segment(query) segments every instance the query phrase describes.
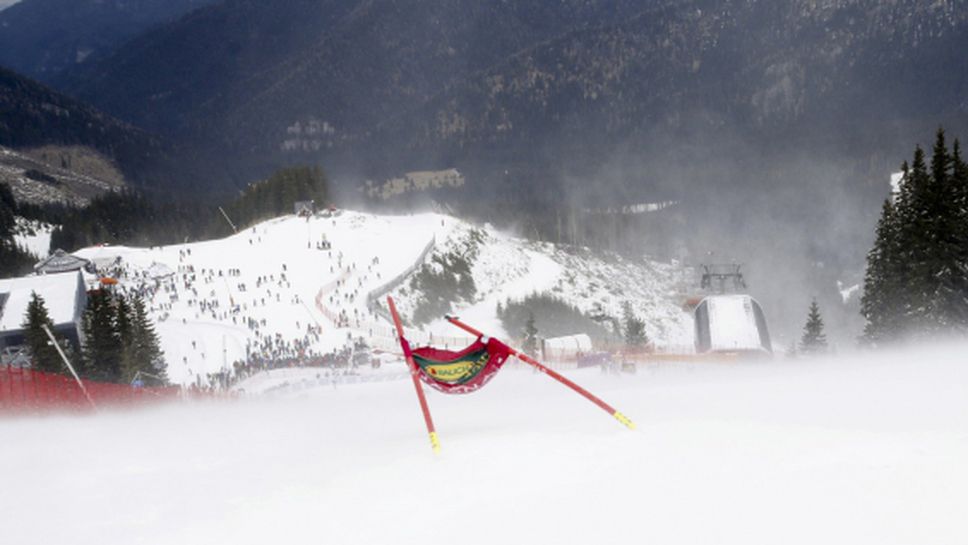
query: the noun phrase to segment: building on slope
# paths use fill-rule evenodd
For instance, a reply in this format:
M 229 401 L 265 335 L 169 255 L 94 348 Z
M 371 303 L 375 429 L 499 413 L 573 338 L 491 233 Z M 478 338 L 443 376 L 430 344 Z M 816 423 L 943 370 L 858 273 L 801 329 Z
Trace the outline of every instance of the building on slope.
M 67 253 L 63 249 L 58 249 L 53 254 L 37 263 L 34 267 L 35 273 L 41 275 L 62 273 L 82 270 L 87 268 L 91 262 L 86 259 Z
M 765 315 L 759 303 L 750 295 L 736 292 L 746 291 L 746 284 L 739 264 L 728 265 L 702 265 L 701 288 L 709 292 L 715 292 L 695 301 L 694 314 L 696 352 L 700 354 L 718 353 L 767 356 L 772 354 L 772 347 Z
M 540 347 L 542 359 L 549 361 L 576 360 L 593 352 L 592 340 L 588 334 L 578 334 L 559 337 L 542 339 Z
M 313 216 L 316 212 L 315 202 L 312 199 L 307 201 L 296 201 L 293 206 L 294 210 L 293 214 L 298 217 L 309 218 Z
M 697 353 L 724 353 L 761 354 L 765 355 L 773 354 L 765 316 L 758 302 L 749 295 L 742 294 L 710 295 L 703 299 L 695 309 L 695 341 Z
M 23 323 L 32 294 L 35 293 L 43 299 L 50 318 L 54 325 L 54 333 L 67 339 L 75 346 L 81 346 L 83 339 L 81 327 L 82 315 L 87 305 L 87 296 L 84 280 L 81 271 L 6 279 L 0 280 L 0 350 L 21 346 L 25 343 Z

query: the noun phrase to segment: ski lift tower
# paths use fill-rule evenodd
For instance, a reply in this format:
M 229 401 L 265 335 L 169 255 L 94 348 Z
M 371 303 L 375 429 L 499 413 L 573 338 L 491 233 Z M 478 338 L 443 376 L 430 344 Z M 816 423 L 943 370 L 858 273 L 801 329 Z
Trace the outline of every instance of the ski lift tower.
M 745 291 L 747 287 L 742 273 L 740 264 L 704 264 L 700 266 L 702 271 L 700 287 L 706 291 L 718 294 L 737 293 Z

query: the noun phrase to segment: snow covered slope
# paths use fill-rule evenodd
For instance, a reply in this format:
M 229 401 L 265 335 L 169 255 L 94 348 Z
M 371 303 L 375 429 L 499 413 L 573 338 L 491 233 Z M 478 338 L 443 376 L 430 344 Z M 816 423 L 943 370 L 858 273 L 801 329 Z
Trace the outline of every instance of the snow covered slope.
M 0 507 L 4 544 L 63 544 L 386 544 L 741 544 L 961 545 L 968 542 L 964 513 L 968 507 L 968 346 L 960 345 L 852 360 L 799 359 L 782 365 L 663 365 L 620 377 L 582 369 L 567 374 L 636 420 L 638 431 L 629 431 L 591 404 L 545 376 L 513 368 L 504 369 L 486 388 L 468 397 L 427 393 L 443 445 L 440 456 L 432 455 L 411 384 L 403 381 L 306 389 L 297 394 L 206 405 L 185 404 L 94 416 L 0 419 Z
M 96 247 L 76 252 L 119 278 L 123 290 L 145 294 L 162 339 L 171 380 L 185 384 L 227 368 L 250 353 L 262 353 L 276 359 L 339 350 L 352 339 L 363 338 L 373 347 L 391 350 L 397 347 L 390 323 L 367 307 L 367 294 L 383 294 L 388 286 L 399 297 L 402 313 L 408 317 L 420 295 L 409 288 L 407 276 L 398 287 L 385 285 L 423 261 L 464 248 L 472 238 L 475 257 L 472 269 L 477 290 L 471 301 L 457 302 L 456 312 L 493 335 L 506 335 L 496 317 L 496 305 L 510 297 L 517 297 L 545 290 L 585 310 L 597 309 L 618 317 L 622 300 L 631 300 L 648 325 L 650 336 L 661 344 L 691 344 L 691 320 L 678 306 L 677 288 L 684 280 L 682 267 L 642 261 L 605 260 L 584 250 L 571 253 L 553 245 L 528 242 L 442 215 L 382 216 L 346 211 L 332 217 L 300 218 L 289 216 L 267 221 L 223 240 L 154 248 Z M 407 330 L 416 341 L 460 334 L 451 325 L 431 323 L 425 332 Z
M 495 335 L 515 337 L 521 332 L 505 332 L 497 317 L 496 306 L 509 298 L 519 299 L 533 293 L 547 293 L 571 304 L 588 314 L 603 314 L 619 318 L 622 313 L 621 306 L 624 301 L 631 302 L 637 314 L 645 321 L 648 334 L 658 345 L 684 350 L 692 349 L 692 318 L 681 310 L 682 292 L 692 280 L 681 265 L 660 263 L 645 259 L 630 261 L 619 256 L 595 254 L 585 248 L 566 247 L 514 238 L 489 228 L 481 229 L 466 223 L 459 223 L 435 246 L 434 257 L 453 253 L 470 253 L 474 255 L 472 272 L 477 291 L 472 304 L 463 303 L 456 311 L 464 319 Z M 408 291 L 405 286 L 393 292 L 403 313 L 409 314 L 421 294 Z M 455 328 L 441 319 L 428 326 L 437 336 L 454 335 Z

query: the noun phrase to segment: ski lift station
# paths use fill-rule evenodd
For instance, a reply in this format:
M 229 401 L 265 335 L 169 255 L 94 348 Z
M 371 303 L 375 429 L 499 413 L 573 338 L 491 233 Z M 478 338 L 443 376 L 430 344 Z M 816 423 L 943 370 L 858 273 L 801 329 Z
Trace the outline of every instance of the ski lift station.
M 770 339 L 764 314 L 758 302 L 749 295 L 739 294 L 714 295 L 704 298 L 695 309 L 695 344 L 697 353 L 760 353 L 767 355 L 772 353 Z
M 730 290 L 744 290 L 746 285 L 738 264 L 728 266 L 703 266 L 702 288 L 707 289 L 716 289 L 719 293 L 707 295 L 699 301 L 694 310 L 695 336 L 695 349 L 698 354 L 720 353 L 769 356 L 773 353 L 765 315 L 759 303 L 750 295 L 742 293 L 725 293 Z

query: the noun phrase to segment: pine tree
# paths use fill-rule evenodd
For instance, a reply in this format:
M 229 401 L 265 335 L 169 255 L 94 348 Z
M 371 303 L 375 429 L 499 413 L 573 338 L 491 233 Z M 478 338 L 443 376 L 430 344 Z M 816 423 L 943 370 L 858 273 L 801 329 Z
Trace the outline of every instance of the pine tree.
M 532 356 L 537 356 L 538 340 L 538 330 L 536 327 L 535 320 L 533 312 L 529 311 L 524 330 L 524 338 L 522 344 L 522 348 L 525 353 Z
M 132 381 L 139 371 L 134 346 L 134 335 L 133 312 L 123 295 L 115 295 L 116 305 L 115 309 L 116 315 L 115 328 L 120 344 L 120 380 L 126 383 Z
M 898 220 L 894 205 L 889 198 L 883 204 L 881 217 L 877 226 L 875 243 L 867 258 L 867 268 L 864 281 L 864 290 L 861 302 L 861 313 L 866 320 L 863 339 L 867 344 L 876 345 L 895 339 L 900 335 L 901 316 L 903 312 L 903 297 L 898 282 L 900 278 L 899 263 L 902 259 L 897 248 L 898 228 Z M 907 171 L 906 163 L 903 170 Z
M 932 165 L 936 197 L 935 216 L 932 224 L 934 245 L 933 249 L 934 289 L 932 304 L 932 319 L 940 331 L 968 331 L 968 211 L 965 207 L 965 166 L 961 158 L 959 142 L 955 141 L 953 153 L 949 155 L 943 141 L 943 131 L 939 131 L 940 150 L 936 149 L 934 161 L 942 162 L 942 168 Z
M 808 316 L 800 344 L 800 352 L 804 354 L 815 354 L 827 352 L 827 343 L 824 331 L 824 326 L 817 301 L 814 299 L 809 308 Z
M 99 290 L 91 293 L 88 300 L 88 305 L 83 317 L 82 325 L 86 340 L 84 349 L 85 373 L 92 378 L 112 382 L 118 381 L 121 377 L 122 344 L 117 329 L 117 319 L 115 305 L 110 295 L 105 290 Z
M 54 326 L 47 309 L 44 301 L 40 296 L 33 292 L 24 317 L 24 323 L 26 343 L 30 350 L 32 357 L 32 367 L 40 372 L 57 373 L 64 371 L 64 367 L 55 347 L 50 342 L 50 338 L 42 327 L 46 325 L 52 332 Z
M 7 239 L 13 234 L 13 230 L 16 224 L 16 204 L 12 192 L 6 183 L 0 183 L 0 239 Z
M 930 249 L 932 245 L 930 224 L 933 220 L 932 215 L 932 189 L 923 151 L 920 147 L 916 147 L 911 169 L 902 186 L 897 207 L 898 221 L 898 228 L 896 245 L 900 253 L 899 259 L 893 266 L 895 275 L 904 281 L 904 289 L 898 293 L 902 298 L 902 314 L 900 318 L 907 336 L 914 331 L 924 331 L 930 322 L 929 316 L 933 289 L 932 271 Z
M 926 243 L 923 254 L 925 260 L 923 264 L 925 309 L 922 327 L 928 331 L 936 331 L 948 329 L 951 324 L 945 308 L 950 286 L 955 273 L 950 259 L 953 255 L 951 244 L 953 235 L 951 223 L 954 219 L 952 187 L 950 179 L 951 158 L 948 152 L 943 129 L 938 129 L 931 159 L 930 177 L 924 201 L 924 239 Z
M 930 170 L 926 164 L 924 153 L 918 146 L 915 150 L 914 159 L 910 169 L 905 168 L 900 191 L 894 204 L 886 203 L 878 226 L 876 244 L 869 254 L 862 313 L 867 320 L 864 339 L 874 344 L 918 334 L 932 334 L 968 331 L 968 203 L 968 168 L 961 156 L 960 144 L 955 140 L 953 152 L 948 152 L 943 129 L 939 129 L 932 152 Z
M 146 383 L 152 383 L 156 385 L 163 385 L 167 383 L 166 364 L 158 336 L 148 315 L 143 300 L 139 297 L 135 297 L 130 307 L 131 319 L 130 364 L 130 368 L 135 370 L 127 380 L 132 380 L 138 371 L 146 375 L 144 379 Z
M 641 347 L 647 345 L 649 341 L 645 331 L 645 325 L 643 321 L 635 316 L 630 302 L 626 300 L 623 304 L 623 320 L 624 338 L 627 345 L 633 347 Z
M 0 183 L 0 278 L 19 275 L 28 271 L 35 260 L 31 255 L 16 244 L 14 237 L 14 230 L 16 226 L 16 216 L 18 208 L 12 193 L 6 183 Z

